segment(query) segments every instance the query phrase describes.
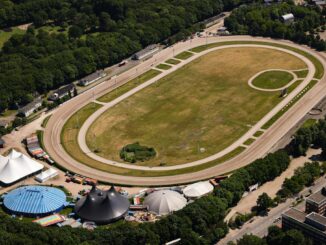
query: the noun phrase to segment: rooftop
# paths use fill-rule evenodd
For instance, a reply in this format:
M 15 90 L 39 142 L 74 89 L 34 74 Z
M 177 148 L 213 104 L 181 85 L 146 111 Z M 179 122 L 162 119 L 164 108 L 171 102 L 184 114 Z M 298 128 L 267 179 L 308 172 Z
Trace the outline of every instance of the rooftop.
M 54 91 L 54 93 L 61 95 L 62 94 L 67 93 L 67 92 L 72 90 L 75 87 L 74 84 L 70 83 L 72 84 L 69 84 Z
M 314 212 L 311 213 L 306 216 L 307 221 L 308 220 L 310 220 L 315 222 L 323 226 L 326 226 L 326 217 L 323 216 Z
M 23 107 L 19 109 L 19 112 L 25 112 L 29 111 L 36 108 L 35 107 L 35 106 L 40 103 L 42 103 L 42 99 L 40 98 L 38 98 L 36 99 Z
M 92 81 L 96 79 L 101 77 L 102 75 L 103 77 L 103 72 L 101 71 L 97 71 L 79 80 L 84 81 Z
M 290 209 L 285 212 L 284 212 L 282 216 L 286 216 L 290 218 L 295 219 L 295 220 L 303 223 L 304 222 L 306 217 L 306 213 L 303 212 L 298 210 L 299 209 L 292 208 Z
M 321 190 L 315 193 L 314 193 L 307 198 L 306 200 L 309 202 L 316 203 L 314 204 L 319 204 L 324 201 L 326 201 L 326 197 L 325 193 L 326 189 L 323 188 L 325 188 L 324 186 Z

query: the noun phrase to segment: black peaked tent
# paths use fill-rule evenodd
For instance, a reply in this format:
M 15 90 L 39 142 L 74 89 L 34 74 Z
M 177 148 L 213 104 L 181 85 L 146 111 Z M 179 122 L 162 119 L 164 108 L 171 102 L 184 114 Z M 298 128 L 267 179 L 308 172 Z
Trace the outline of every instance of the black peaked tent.
M 113 186 L 107 191 L 98 190 L 94 185 L 88 195 L 82 198 L 77 202 L 74 210 L 77 215 L 82 219 L 86 221 L 92 221 L 98 224 L 107 224 L 115 221 L 123 217 L 128 211 L 130 205 L 129 200 L 116 191 Z

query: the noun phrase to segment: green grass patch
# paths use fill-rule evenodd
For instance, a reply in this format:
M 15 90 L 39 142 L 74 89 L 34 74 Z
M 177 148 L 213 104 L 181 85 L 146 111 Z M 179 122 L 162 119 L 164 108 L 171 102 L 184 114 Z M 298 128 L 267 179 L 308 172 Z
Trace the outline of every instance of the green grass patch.
M 265 132 L 263 131 L 257 131 L 253 136 L 258 138 L 260 136 Z
M 324 69 L 322 63 L 316 58 L 312 55 L 307 52 L 300 49 L 285 45 L 281 44 L 267 42 L 259 41 L 231 41 L 227 42 L 222 42 L 199 46 L 192 49 L 189 49 L 193 52 L 201 52 L 208 49 L 212 48 L 226 45 L 241 44 L 254 44 L 265 45 L 283 48 L 286 49 L 296 52 L 304 56 L 310 60 L 314 65 L 316 69 L 314 76 L 314 78 L 315 78 L 319 79 L 323 77 L 324 73 Z
M 175 58 L 183 60 L 185 60 L 191 57 L 192 55 L 193 57 L 193 54 L 189 52 L 185 51 L 181 53 L 179 53 L 179 54 L 175 56 Z
M 284 71 L 279 71 L 276 70 L 272 71 L 267 71 L 262 73 L 255 78 L 252 82 L 253 85 L 259 88 L 266 89 L 276 89 L 281 88 L 285 86 L 294 79 L 293 75 L 291 73 Z
M 284 107 L 268 121 L 262 128 L 265 129 L 269 128 L 272 124 L 276 121 L 287 111 L 300 99 L 319 81 L 316 80 L 312 80 L 304 89 L 287 104 L 288 105 Z
M 308 72 L 308 70 L 301 70 L 299 71 L 294 71 L 294 72 L 297 76 L 299 78 L 305 78 L 307 76 Z
M 312 119 L 307 119 L 302 126 L 302 128 L 309 128 L 315 124 L 316 124 L 318 120 L 316 119 L 314 119 L 310 118 Z
M 0 112 L 0 117 L 7 117 L 12 116 L 16 114 L 17 114 L 17 110 L 9 110 L 9 109 L 5 111 L 1 113 Z
M 37 130 L 36 132 L 40 146 L 42 149 L 46 149 L 44 147 L 44 139 L 43 141 L 44 131 L 42 130 Z
M 25 32 L 25 31 L 20 29 L 16 27 L 14 27 L 10 29 L 12 30 L 10 31 L 8 31 L 0 30 L 0 50 L 3 47 L 4 43 L 10 39 L 14 34 L 24 34 Z
M 150 70 L 135 78 L 122 85 L 106 94 L 97 99 L 98 101 L 107 103 L 115 99 L 132 89 L 149 80 L 153 78 L 161 73 L 160 71 L 151 69 L 152 70 Z
M 244 145 L 250 146 L 248 145 L 250 145 L 256 140 L 252 138 L 247 139 L 244 143 Z
M 164 64 L 160 64 L 156 66 L 158 69 L 167 70 L 171 68 L 171 66 L 169 65 Z
M 49 120 L 52 115 L 50 115 L 46 117 L 43 121 L 41 125 L 44 129 L 45 128 Z
M 175 65 L 180 63 L 180 61 L 175 59 L 170 59 L 164 62 L 170 64 Z

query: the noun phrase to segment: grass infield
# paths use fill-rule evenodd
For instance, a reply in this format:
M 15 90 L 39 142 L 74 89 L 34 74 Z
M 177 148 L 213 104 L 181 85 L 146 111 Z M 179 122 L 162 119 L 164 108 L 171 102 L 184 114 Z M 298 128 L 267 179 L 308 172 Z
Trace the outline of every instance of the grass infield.
M 69 134 L 69 138 L 64 138 L 68 141 L 62 143 L 67 152 L 71 154 L 72 157 L 89 166 L 101 170 L 117 174 L 135 176 L 160 176 L 173 175 L 193 172 L 201 170 L 215 165 L 226 161 L 232 158 L 242 152 L 246 148 L 242 147 L 239 147 L 233 151 L 217 160 L 200 165 L 199 166 L 170 171 L 138 171 L 111 166 L 96 161 L 84 155 L 79 148 L 78 144 L 76 144 L 77 139 L 78 129 L 71 130 L 69 126 L 68 122 L 76 121 L 76 117 L 79 117 L 80 123 L 81 125 L 83 122 L 82 118 L 84 118 L 84 121 L 94 112 L 89 112 L 89 105 L 80 110 L 70 118 L 64 127 L 61 136 L 62 140 L 65 134 Z M 322 65 L 318 60 L 311 55 L 299 50 L 301 54 L 309 58 L 315 64 L 317 71 L 316 69 L 315 77 L 322 77 L 324 72 Z M 260 42 L 236 42 L 237 44 L 242 43 L 256 43 L 260 44 L 276 46 L 280 46 L 287 49 L 298 51 L 297 49 L 283 45 Z M 198 52 L 206 49 L 206 47 L 197 47 L 191 51 Z M 180 61 L 172 59 L 165 62 L 172 64 Z M 253 136 L 258 137 L 264 132 L 262 131 L 257 131 Z M 231 44 L 235 44 L 235 42 L 225 42 L 227 43 L 217 45 L 212 46 L 216 46 Z M 84 116 L 78 115 L 78 113 L 84 114 Z M 71 144 L 72 141 L 75 144 Z M 69 149 L 73 151 L 69 152 Z M 211 47 L 212 45 L 208 45 Z
M 307 67 L 301 60 L 294 56 L 281 51 L 271 49 L 251 47 L 238 47 L 213 51 L 200 57 L 161 79 L 155 83 L 122 101 L 102 114 L 88 130 L 86 140 L 91 151 L 98 150 L 97 154 L 105 158 L 117 161 L 121 161 L 119 153 L 123 146 L 137 142 L 143 145 L 154 147 L 158 154 L 154 159 L 136 164 L 147 166 L 175 165 L 198 160 L 216 153 L 226 148 L 239 138 L 283 99 L 279 97 L 279 92 L 266 92 L 253 89 L 246 83 L 252 76 L 263 70 L 270 69 L 283 69 L 287 70 L 302 69 Z
M 279 71 L 273 70 L 275 71 L 267 71 L 257 76 L 252 82 L 253 85 L 259 88 L 266 89 L 276 89 L 281 88 L 285 86 L 294 79 L 293 75 L 291 73 L 284 71 Z

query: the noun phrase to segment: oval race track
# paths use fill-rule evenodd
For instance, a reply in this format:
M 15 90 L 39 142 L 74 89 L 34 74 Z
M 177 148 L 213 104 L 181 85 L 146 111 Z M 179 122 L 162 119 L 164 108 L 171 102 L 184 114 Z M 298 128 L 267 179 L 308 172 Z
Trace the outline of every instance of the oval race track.
M 107 182 L 129 185 L 167 185 L 181 183 L 191 182 L 223 174 L 244 166 L 250 163 L 256 159 L 263 156 L 307 113 L 324 97 L 324 93 L 326 86 L 325 78 L 324 77 L 295 104 L 260 137 L 244 151 L 232 159 L 210 168 L 196 172 L 185 174 L 171 176 L 155 177 L 137 177 L 118 175 L 98 170 L 87 166 L 73 159 L 63 148 L 60 142 L 60 133 L 63 126 L 67 119 L 79 109 L 94 99 L 94 96 L 98 97 L 112 90 L 112 80 L 106 81 L 72 99 L 61 106 L 54 112 L 47 125 L 44 135 L 44 144 L 47 151 L 53 159 L 63 167 L 73 172 Z M 137 73 L 137 69 L 143 72 L 150 69 L 152 64 L 156 65 L 173 56 L 173 55 L 197 46 L 204 45 L 207 41 L 203 38 L 198 38 L 191 41 L 176 44 L 173 48 L 166 48 L 152 58 L 139 64 L 138 66 L 120 75 L 117 79 L 117 84 L 122 83 L 127 80 L 134 78 Z M 315 52 L 309 49 L 284 41 L 274 41 L 270 39 L 256 38 L 244 36 L 231 36 L 229 37 L 213 37 L 208 39 L 208 43 L 223 41 L 264 41 L 282 43 L 289 46 L 293 46 L 304 50 L 312 54 L 320 60 L 325 68 L 325 60 Z M 313 71 L 310 66 L 310 77 Z M 207 159 L 208 162 L 214 159 Z

